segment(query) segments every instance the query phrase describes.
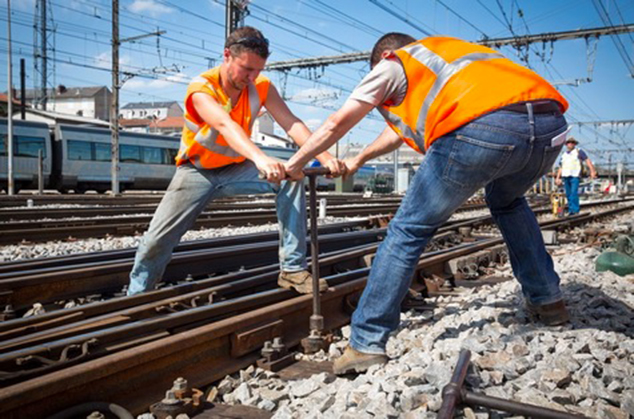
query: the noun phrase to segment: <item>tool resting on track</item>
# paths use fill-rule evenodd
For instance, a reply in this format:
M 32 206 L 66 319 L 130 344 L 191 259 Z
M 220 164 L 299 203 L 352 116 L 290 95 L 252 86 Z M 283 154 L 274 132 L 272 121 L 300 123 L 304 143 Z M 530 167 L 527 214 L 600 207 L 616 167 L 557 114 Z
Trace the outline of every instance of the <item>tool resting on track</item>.
M 310 231 L 313 296 L 313 313 L 310 318 L 310 335 L 301 342 L 306 353 L 313 353 L 317 352 L 325 346 L 322 334 L 324 327 L 324 320 L 321 311 L 319 284 L 320 275 L 318 258 L 319 254 L 317 219 L 316 186 L 316 180 L 317 176 L 331 174 L 330 169 L 325 167 L 303 168 L 303 174 L 309 178 L 309 205 L 311 225 Z M 266 173 L 260 171 L 259 179 L 266 179 Z

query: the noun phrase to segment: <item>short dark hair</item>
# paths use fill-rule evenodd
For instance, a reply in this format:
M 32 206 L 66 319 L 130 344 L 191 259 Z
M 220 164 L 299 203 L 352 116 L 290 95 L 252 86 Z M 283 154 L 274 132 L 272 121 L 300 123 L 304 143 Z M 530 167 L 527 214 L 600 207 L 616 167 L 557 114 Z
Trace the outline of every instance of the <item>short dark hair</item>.
M 370 63 L 372 68 L 381 61 L 383 52 L 387 50 L 396 50 L 416 41 L 416 39 L 409 35 L 395 32 L 391 32 L 384 35 L 376 42 L 372 50 Z
M 269 48 L 269 42 L 258 29 L 252 27 L 246 26 L 237 29 L 228 36 L 225 42 L 225 48 L 228 48 L 233 56 L 238 55 L 245 51 L 254 53 L 265 59 L 269 57 L 270 53 Z

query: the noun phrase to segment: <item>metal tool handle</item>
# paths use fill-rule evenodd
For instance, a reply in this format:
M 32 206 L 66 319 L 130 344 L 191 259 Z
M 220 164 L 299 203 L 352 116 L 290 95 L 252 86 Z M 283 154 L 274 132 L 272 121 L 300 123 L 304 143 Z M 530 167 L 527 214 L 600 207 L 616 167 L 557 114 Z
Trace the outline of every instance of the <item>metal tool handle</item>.
M 328 175 L 331 173 L 329 168 L 325 167 L 313 167 L 309 168 L 306 168 L 302 170 L 303 174 L 306 176 L 311 176 Z M 258 175 L 259 179 L 263 180 L 267 178 L 266 174 L 264 171 L 260 171 Z

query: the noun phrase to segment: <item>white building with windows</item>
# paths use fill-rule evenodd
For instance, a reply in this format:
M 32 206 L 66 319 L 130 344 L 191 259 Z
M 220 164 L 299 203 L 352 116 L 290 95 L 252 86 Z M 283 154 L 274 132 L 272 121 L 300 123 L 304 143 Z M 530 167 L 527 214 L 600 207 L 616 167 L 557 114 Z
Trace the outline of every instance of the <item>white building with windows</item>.
M 120 118 L 129 119 L 147 119 L 160 120 L 169 117 L 182 117 L 184 113 L 183 109 L 177 101 L 168 101 L 166 102 L 136 102 L 128 103 L 120 109 Z
M 59 86 L 57 89 L 47 89 L 46 106 L 45 111 L 81 117 L 92 118 L 98 119 L 104 121 L 108 121 L 110 116 L 110 109 L 112 101 L 112 94 L 106 86 L 82 87 L 71 87 Z M 25 100 L 37 109 L 41 109 L 40 105 L 34 101 L 39 98 L 40 92 L 28 88 L 25 92 Z M 20 100 L 20 89 L 16 91 L 16 99 Z

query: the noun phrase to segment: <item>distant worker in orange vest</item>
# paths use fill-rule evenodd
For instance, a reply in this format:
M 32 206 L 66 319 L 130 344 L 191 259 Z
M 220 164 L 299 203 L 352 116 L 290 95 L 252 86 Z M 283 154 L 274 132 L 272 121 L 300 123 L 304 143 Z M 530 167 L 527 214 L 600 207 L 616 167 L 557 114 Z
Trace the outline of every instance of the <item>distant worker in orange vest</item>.
M 132 295 L 151 290 L 162 277 L 173 250 L 184 233 L 193 226 L 197 217 L 211 200 L 243 194 L 275 193 L 278 219 L 280 224 L 280 273 L 277 284 L 285 288 L 293 288 L 301 293 L 312 293 L 312 276 L 306 269 L 306 208 L 303 182 L 285 181 L 286 175 L 283 163 L 268 156 L 250 140 L 250 132 L 262 105 L 300 147 L 310 137 L 310 131 L 289 109 L 270 80 L 260 74 L 270 53 L 268 40 L 256 28 L 244 27 L 236 30 L 226 39 L 222 64 L 203 73 L 191 81 L 185 97 L 185 118 L 180 147 L 176 160 L 176 172 L 138 248 L 127 294 Z M 347 169 L 343 163 L 325 151 L 316 158 L 335 175 L 340 175 Z M 327 289 L 327 282 L 320 280 L 320 291 Z M 266 180 L 258 179 L 259 171 L 266 174 Z
M 287 172 L 295 179 L 302 178 L 301 169 L 307 161 L 336 142 L 375 107 L 389 124 L 378 138 L 355 158 L 345 160 L 349 173 L 355 173 L 367 160 L 394 150 L 405 143 L 419 152 L 426 152 L 395 217 L 389 224 L 387 236 L 378 249 L 365 290 L 353 315 L 350 343 L 343 355 L 333 363 L 335 373 L 363 372 L 371 365 L 386 363 L 385 348 L 389 335 L 399 325 L 400 305 L 407 292 L 419 257 L 436 231 L 458 207 L 481 188 L 485 188 L 487 204 L 506 242 L 514 273 L 520 283 L 528 311 L 534 319 L 549 325 L 561 324 L 569 320 L 552 259 L 546 251 L 538 223 L 523 195 L 539 178 L 550 170 L 564 143 L 568 131 L 564 113 L 569 104 L 555 88 L 534 72 L 511 61 L 493 49 L 449 37 L 433 37 L 417 40 L 405 34 L 390 33 L 378 40 L 371 54 L 371 70 L 341 108 L 316 130 L 308 141 L 286 164 Z

